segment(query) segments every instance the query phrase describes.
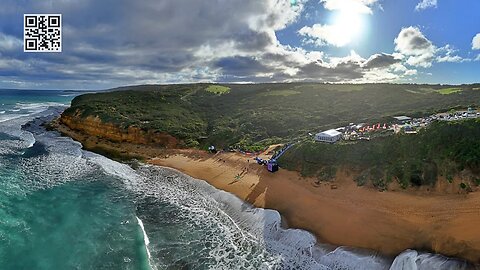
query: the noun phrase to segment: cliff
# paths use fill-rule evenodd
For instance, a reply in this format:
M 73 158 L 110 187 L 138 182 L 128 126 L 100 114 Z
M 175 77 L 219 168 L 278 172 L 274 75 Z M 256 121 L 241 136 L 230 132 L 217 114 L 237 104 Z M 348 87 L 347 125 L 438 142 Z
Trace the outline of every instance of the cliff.
M 93 136 L 101 139 L 105 139 L 115 143 L 129 143 L 143 145 L 153 145 L 158 147 L 173 148 L 177 148 L 182 147 L 183 143 L 167 133 L 154 130 L 148 130 L 146 131 L 134 126 L 130 126 L 127 128 L 123 128 L 111 123 L 102 122 L 102 120 L 97 116 L 89 116 L 83 117 L 78 109 L 74 114 L 69 114 L 63 113 L 59 119 L 60 123 L 66 126 L 70 129 L 84 134 L 88 136 Z
M 156 155 L 145 155 L 139 148 L 154 148 L 160 150 L 180 148 L 204 149 L 213 144 L 219 149 L 234 148 L 255 152 L 273 144 L 296 141 L 296 145 L 278 160 L 281 167 L 300 172 L 304 176 L 316 177 L 321 181 L 330 181 L 338 168 L 349 166 L 358 170 L 357 185 L 372 185 L 381 190 L 387 189 L 393 181 L 403 188 L 425 186 L 431 188 L 440 178 L 466 191 L 480 187 L 480 155 L 479 150 L 480 122 L 475 120 L 433 124 L 427 129 L 414 136 L 390 136 L 373 141 L 330 145 L 314 143 L 307 134 L 328 127 L 342 126 L 346 123 L 375 119 L 388 121 L 389 116 L 413 111 L 420 108 L 430 112 L 460 104 L 469 104 L 480 97 L 480 93 L 469 86 L 463 87 L 462 94 L 442 95 L 433 87 L 428 95 L 413 95 L 409 89 L 421 87 L 408 85 L 362 85 L 362 90 L 348 91 L 353 85 L 287 84 L 247 85 L 229 85 L 220 89 L 227 90 L 220 93 L 210 91 L 208 85 L 158 85 L 129 87 L 124 90 L 82 95 L 74 98 L 70 108 L 66 109 L 59 122 L 70 130 L 64 133 L 82 142 L 87 149 L 112 148 L 126 154 L 137 152 L 144 157 Z M 456 175 L 463 172 L 469 177 L 459 184 L 454 181 Z M 376 106 L 368 109 L 355 104 L 362 101 Z
M 164 132 L 184 142 L 187 147 L 206 149 L 211 145 L 221 148 L 237 148 L 251 152 L 259 151 L 272 144 L 292 142 L 308 138 L 308 133 L 344 126 L 349 123 L 383 123 L 391 121 L 391 115 L 407 115 L 413 117 L 425 115 L 455 107 L 476 106 L 475 101 L 480 100 L 480 91 L 474 89 L 475 85 L 458 86 L 463 91 L 447 95 L 438 94 L 438 90 L 443 86 L 371 84 L 361 85 L 331 85 L 308 83 L 287 84 L 215 85 L 200 84 L 131 86 L 106 92 L 76 96 L 72 101 L 71 106 L 65 111 L 65 115 L 72 116 L 80 114 L 82 119 L 91 116 L 98 118 L 104 123 L 111 123 L 120 128 L 137 127 L 144 131 L 151 130 Z

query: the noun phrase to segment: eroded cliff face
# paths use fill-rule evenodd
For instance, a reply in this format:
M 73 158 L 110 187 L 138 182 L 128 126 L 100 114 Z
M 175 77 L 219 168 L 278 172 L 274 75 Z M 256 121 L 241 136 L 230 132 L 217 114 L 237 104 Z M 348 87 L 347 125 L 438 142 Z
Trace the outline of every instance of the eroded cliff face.
M 60 122 L 69 128 L 89 136 L 94 136 L 112 141 L 113 142 L 125 142 L 137 144 L 161 146 L 168 148 L 176 148 L 181 147 L 183 143 L 167 133 L 151 130 L 145 131 L 135 126 L 131 126 L 125 129 L 117 126 L 111 123 L 103 123 L 100 118 L 92 116 L 82 117 L 79 111 L 77 111 L 72 115 L 62 114 L 60 118 Z

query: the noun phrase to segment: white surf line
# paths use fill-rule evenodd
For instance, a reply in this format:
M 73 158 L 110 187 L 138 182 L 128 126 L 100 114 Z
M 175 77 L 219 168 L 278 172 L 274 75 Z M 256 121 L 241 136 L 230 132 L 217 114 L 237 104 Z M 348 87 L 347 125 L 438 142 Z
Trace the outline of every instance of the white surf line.
M 250 240 L 258 243 L 258 241 L 255 236 L 247 232 L 246 232 L 250 237 L 250 238 L 246 236 L 242 229 L 241 229 L 233 218 L 228 214 L 217 206 L 215 206 L 217 209 L 218 210 L 227 217 L 238 230 L 240 233 L 242 237 L 242 240 L 246 241 Z M 235 250 L 238 250 L 238 248 L 233 241 L 233 239 L 230 239 L 231 244 Z
M 145 247 L 147 254 L 150 267 L 150 269 L 155 269 L 152 267 L 151 260 L 151 255 L 148 246 L 150 242 L 145 230 L 144 227 L 142 220 L 136 216 L 136 218 L 141 229 L 143 233 Z
M 4 117 L 0 118 L 0 122 L 6 122 L 8 121 L 17 119 L 23 117 L 30 116 L 30 114 L 6 114 Z

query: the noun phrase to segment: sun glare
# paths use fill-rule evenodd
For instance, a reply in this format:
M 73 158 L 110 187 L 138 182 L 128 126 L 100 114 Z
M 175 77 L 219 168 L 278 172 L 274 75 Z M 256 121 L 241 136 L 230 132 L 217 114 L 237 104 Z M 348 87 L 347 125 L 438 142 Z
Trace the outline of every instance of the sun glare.
M 365 16 L 367 15 L 348 10 L 343 10 L 336 13 L 332 18 L 332 25 L 335 29 L 336 35 L 338 35 L 340 39 L 345 41 L 345 43 L 350 43 L 361 37 L 361 35 L 365 30 L 366 20 Z

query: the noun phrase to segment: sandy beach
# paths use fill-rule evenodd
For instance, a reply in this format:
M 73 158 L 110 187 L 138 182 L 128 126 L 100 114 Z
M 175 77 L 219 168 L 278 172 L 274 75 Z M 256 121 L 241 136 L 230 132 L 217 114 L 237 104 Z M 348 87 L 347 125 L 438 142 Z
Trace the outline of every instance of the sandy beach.
M 237 153 L 221 153 L 214 155 L 191 150 L 179 150 L 177 154 L 170 155 L 166 157 L 149 159 L 149 163 L 177 169 L 193 177 L 204 180 L 218 188 L 232 193 L 244 200 L 258 207 L 276 209 L 284 216 L 290 227 L 305 229 L 315 234 L 320 241 L 338 245 L 342 245 L 373 249 L 385 254 L 394 256 L 409 248 L 434 252 L 467 259 L 473 262 L 480 262 L 480 235 L 477 230 L 480 226 L 480 194 L 475 192 L 470 194 L 426 195 L 422 192 L 414 194 L 392 191 L 382 192 L 366 187 L 358 187 L 345 170 L 339 170 L 335 182 L 315 184 L 313 179 L 301 178 L 298 173 L 281 169 L 275 173 L 271 173 L 248 157 Z
M 299 173 L 282 169 L 275 173 L 268 172 L 265 167 L 257 164 L 251 156 L 228 152 L 213 154 L 198 150 L 188 149 L 172 149 L 156 148 L 150 145 L 140 145 L 129 143 L 116 143 L 93 136 L 88 136 L 54 123 L 55 129 L 68 136 L 82 143 L 85 149 L 108 155 L 114 158 L 139 157 L 151 164 L 174 168 L 195 178 L 204 180 L 215 187 L 229 192 L 258 207 L 278 210 L 285 219 L 289 227 L 303 229 L 314 233 L 320 242 L 363 248 L 372 249 L 389 256 L 395 256 L 407 249 L 423 250 L 466 259 L 472 262 L 480 263 L 480 197 L 480 192 L 458 193 L 458 183 L 448 185 L 445 179 L 440 179 L 435 188 L 410 189 L 406 191 L 390 186 L 389 191 L 381 192 L 371 187 L 359 187 L 353 180 L 354 175 L 349 169 L 338 169 L 334 182 L 318 182 L 314 179 L 300 177 Z

